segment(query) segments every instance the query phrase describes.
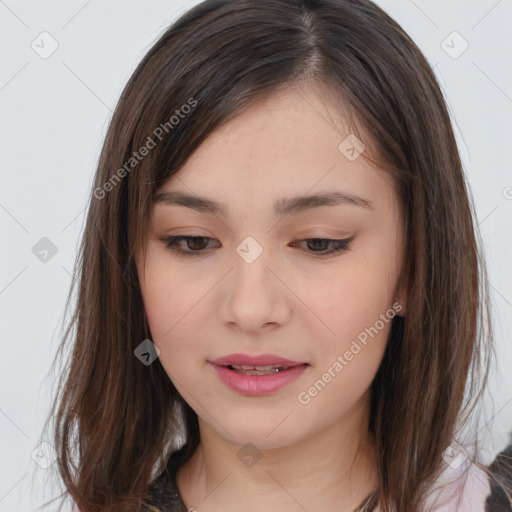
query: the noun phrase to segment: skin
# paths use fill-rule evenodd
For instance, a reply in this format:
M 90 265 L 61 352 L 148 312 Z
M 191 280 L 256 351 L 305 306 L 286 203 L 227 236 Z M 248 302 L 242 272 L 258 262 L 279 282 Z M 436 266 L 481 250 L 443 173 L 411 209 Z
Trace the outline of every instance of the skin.
M 176 388 L 199 416 L 201 443 L 193 456 L 177 473 L 177 484 L 186 505 L 202 512 L 276 509 L 283 511 L 352 511 L 377 485 L 375 453 L 367 434 L 370 386 L 383 355 L 392 322 L 388 322 L 307 404 L 298 402 L 298 394 L 308 390 L 350 347 L 359 334 L 371 326 L 398 301 L 401 305 L 400 316 L 406 312 L 406 292 L 394 295 L 403 259 L 402 211 L 391 176 L 361 157 L 351 162 L 337 147 L 348 135 L 336 105 L 313 84 L 279 90 L 214 131 L 161 190 L 191 193 L 223 203 L 229 214 L 225 217 L 176 205 L 156 204 L 149 222 L 149 244 L 137 256 L 137 267 L 149 326 L 163 366 Z M 220 380 L 208 360 L 238 352 L 253 354 L 270 353 L 310 364 L 304 373 L 296 380 L 268 396 L 247 396 L 233 391 Z M 356 194 L 372 202 L 373 210 L 349 204 L 325 206 L 276 218 L 272 206 L 280 198 L 335 190 Z M 165 237 L 185 234 L 211 238 L 198 244 L 183 241 L 178 244 L 184 251 L 203 250 L 202 256 L 183 256 L 166 247 Z M 320 257 L 333 246 L 308 244 L 306 239 L 317 238 L 347 239 L 356 236 L 347 251 Z M 252 236 L 264 250 L 250 265 L 235 250 L 247 236 Z M 250 442 L 258 463 L 248 467 L 237 456 L 241 447 Z

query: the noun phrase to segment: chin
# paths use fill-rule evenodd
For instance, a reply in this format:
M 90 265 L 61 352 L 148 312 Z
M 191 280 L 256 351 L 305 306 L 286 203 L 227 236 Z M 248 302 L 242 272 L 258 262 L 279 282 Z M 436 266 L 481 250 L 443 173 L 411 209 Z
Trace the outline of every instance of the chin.
M 227 441 L 240 446 L 251 444 L 262 450 L 267 450 L 283 448 L 296 442 L 302 437 L 300 433 L 290 430 L 291 423 L 285 426 L 286 420 L 280 425 L 281 421 L 266 421 L 260 416 L 257 425 L 253 417 L 252 421 L 245 422 L 235 419 L 231 422 L 224 424 L 226 431 L 216 428 L 217 432 Z

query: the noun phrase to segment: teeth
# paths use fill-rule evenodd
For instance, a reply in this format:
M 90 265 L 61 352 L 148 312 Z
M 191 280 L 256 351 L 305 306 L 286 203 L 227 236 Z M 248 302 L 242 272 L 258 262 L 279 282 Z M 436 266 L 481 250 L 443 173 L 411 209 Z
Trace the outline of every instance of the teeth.
M 247 375 L 255 375 L 259 376 L 268 375 L 274 374 L 279 372 L 279 369 L 275 368 L 271 368 L 273 369 L 263 371 L 251 370 L 243 370 L 233 369 L 235 372 Z
M 260 366 L 238 365 L 230 365 L 233 369 L 240 370 L 251 370 L 262 371 L 266 371 L 274 369 L 280 369 L 285 370 L 289 368 L 290 367 L 276 365 Z
M 274 365 L 260 366 L 235 365 L 230 365 L 230 368 L 234 371 L 247 375 L 269 375 L 277 373 L 286 370 L 290 367 Z

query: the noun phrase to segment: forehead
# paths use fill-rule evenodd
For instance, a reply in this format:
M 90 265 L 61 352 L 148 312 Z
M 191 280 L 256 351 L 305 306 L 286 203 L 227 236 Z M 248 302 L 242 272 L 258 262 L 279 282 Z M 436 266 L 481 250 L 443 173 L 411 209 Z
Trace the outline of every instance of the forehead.
M 158 203 L 179 204 L 180 200 L 194 203 L 193 196 L 197 197 L 196 206 L 228 216 L 232 204 L 234 209 L 267 204 L 277 215 L 291 208 L 300 209 L 301 205 L 292 205 L 290 199 L 299 196 L 338 194 L 339 203 L 367 205 L 371 203 L 378 207 L 380 201 L 388 201 L 393 194 L 393 183 L 388 173 L 376 167 L 364 157 L 363 143 L 347 127 L 339 104 L 314 88 L 286 88 L 258 102 L 210 134 L 176 174 L 172 176 L 156 194 Z M 179 197 L 171 192 L 181 192 L 189 197 Z M 210 200 L 201 201 L 199 197 Z

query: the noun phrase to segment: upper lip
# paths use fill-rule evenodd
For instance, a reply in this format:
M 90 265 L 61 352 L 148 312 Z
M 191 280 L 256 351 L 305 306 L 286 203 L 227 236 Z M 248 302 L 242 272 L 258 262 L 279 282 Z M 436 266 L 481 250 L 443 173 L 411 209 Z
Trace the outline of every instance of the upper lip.
M 238 365 L 257 366 L 272 366 L 277 365 L 290 367 L 302 365 L 306 363 L 283 358 L 279 356 L 271 354 L 249 355 L 250 354 L 235 353 L 219 358 L 210 361 L 211 363 L 222 366 Z

